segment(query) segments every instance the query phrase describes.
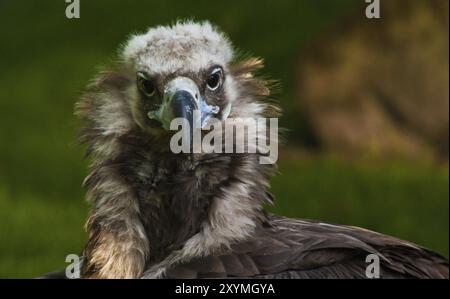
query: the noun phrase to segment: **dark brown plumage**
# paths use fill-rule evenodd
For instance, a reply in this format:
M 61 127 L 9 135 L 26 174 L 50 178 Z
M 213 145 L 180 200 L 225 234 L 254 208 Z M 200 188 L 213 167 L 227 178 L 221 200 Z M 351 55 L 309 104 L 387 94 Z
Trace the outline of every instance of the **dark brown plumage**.
M 171 133 L 165 129 L 165 105 L 173 105 L 175 96 L 186 108 L 187 99 L 215 107 L 218 119 L 277 117 L 280 110 L 268 100 L 269 92 L 268 83 L 255 77 L 254 73 L 262 67 L 262 61 L 254 58 L 236 59 L 228 40 L 208 23 L 197 24 L 187 22 L 168 27 L 157 27 L 142 35 L 133 37 L 125 47 L 122 59 L 116 69 L 102 73 L 96 78 L 83 98 L 77 105 L 77 112 L 85 124 L 81 140 L 88 145 L 87 154 L 92 157 L 90 172 L 85 182 L 92 208 L 86 226 L 89 236 L 84 252 L 83 278 L 195 278 L 218 277 L 313 278 L 364 278 L 367 265 L 365 259 L 368 254 L 378 254 L 381 260 L 381 278 L 448 278 L 448 263 L 443 257 L 410 243 L 358 228 L 339 226 L 310 221 L 289 219 L 267 214 L 261 206 L 274 200 L 267 190 L 275 165 L 259 163 L 262 153 L 216 153 L 174 154 L 169 147 Z M 182 93 L 170 93 L 174 84 L 183 85 Z M 256 130 L 257 138 L 265 141 L 266 131 Z
M 448 278 L 448 261 L 441 256 L 414 244 L 374 232 L 355 227 L 332 225 L 314 221 L 291 219 L 273 215 L 269 215 L 267 219 L 267 225 L 261 225 L 253 237 L 243 242 L 233 245 L 230 251 L 224 254 L 199 258 L 173 268 L 166 273 L 166 278 L 230 278 L 234 277 L 273 278 L 308 278 L 317 279 L 350 278 L 366 278 L 366 255 L 375 253 L 380 256 L 380 278 Z

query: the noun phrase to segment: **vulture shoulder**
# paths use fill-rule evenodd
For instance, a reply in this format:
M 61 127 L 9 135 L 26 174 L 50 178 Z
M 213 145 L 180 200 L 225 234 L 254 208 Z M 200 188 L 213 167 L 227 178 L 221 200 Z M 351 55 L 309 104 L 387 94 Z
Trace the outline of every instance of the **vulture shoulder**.
M 369 264 L 365 258 L 370 254 L 377 254 L 380 262 L 380 278 L 448 278 L 448 262 L 444 257 L 419 246 L 393 237 L 356 227 L 329 224 L 306 220 L 290 219 L 269 214 L 267 225 L 261 225 L 252 238 L 234 245 L 223 254 L 203 257 L 171 268 L 165 274 L 166 278 L 275 278 L 366 278 L 366 268 Z

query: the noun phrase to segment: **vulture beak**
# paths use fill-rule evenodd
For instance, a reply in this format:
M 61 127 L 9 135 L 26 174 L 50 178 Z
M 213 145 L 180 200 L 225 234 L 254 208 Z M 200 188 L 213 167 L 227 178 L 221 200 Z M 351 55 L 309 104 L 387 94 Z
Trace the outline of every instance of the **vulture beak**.
M 187 120 L 190 132 L 184 132 L 189 135 L 190 139 L 192 142 L 193 130 L 204 128 L 209 119 L 219 112 L 219 107 L 208 105 L 204 99 L 202 98 L 197 85 L 194 81 L 186 77 L 178 77 L 171 80 L 165 85 L 163 99 L 162 103 L 158 110 L 149 112 L 147 116 L 151 119 L 155 119 L 162 123 L 162 127 L 167 131 L 171 129 L 170 125 L 173 120 L 181 118 Z

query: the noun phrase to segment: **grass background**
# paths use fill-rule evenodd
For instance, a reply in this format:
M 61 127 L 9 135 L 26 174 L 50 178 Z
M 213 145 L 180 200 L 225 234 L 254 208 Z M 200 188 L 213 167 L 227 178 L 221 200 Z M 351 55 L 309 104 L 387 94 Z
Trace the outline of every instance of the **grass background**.
M 266 59 L 266 73 L 281 80 L 283 91 L 278 98 L 287 114 L 280 123 L 291 130 L 287 135 L 288 143 L 280 158 L 280 175 L 274 178 L 272 190 L 276 197 L 276 206 L 268 209 L 287 216 L 320 219 L 324 221 L 361 226 L 407 239 L 433 249 L 448 257 L 448 197 L 449 189 L 448 164 L 436 164 L 429 161 L 345 161 L 328 153 L 304 152 L 308 145 L 308 129 L 302 116 L 294 113 L 295 70 L 299 52 L 303 46 L 348 14 L 362 9 L 360 0 L 247 1 L 228 1 L 223 3 L 207 1 L 132 1 L 81 0 L 81 18 L 77 20 L 66 20 L 64 13 L 66 5 L 64 1 L 0 1 L 0 277 L 26 278 L 64 267 L 66 254 L 81 252 L 86 237 L 82 226 L 89 206 L 83 201 L 84 191 L 80 186 L 85 175 L 88 161 L 83 161 L 83 148 L 75 143 L 79 125 L 73 114 L 73 106 L 86 84 L 94 75 L 98 67 L 109 63 L 115 56 L 116 49 L 132 32 L 143 31 L 149 26 L 169 23 L 178 18 L 208 19 L 220 26 L 240 48 Z

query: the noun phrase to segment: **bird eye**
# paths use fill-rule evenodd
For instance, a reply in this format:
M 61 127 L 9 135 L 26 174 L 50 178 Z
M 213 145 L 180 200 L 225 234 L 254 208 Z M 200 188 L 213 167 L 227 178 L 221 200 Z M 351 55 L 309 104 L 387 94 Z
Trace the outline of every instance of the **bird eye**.
M 138 88 L 146 95 L 144 96 L 150 97 L 154 95 L 156 90 L 156 89 L 152 81 L 147 79 L 146 75 L 142 72 L 138 72 L 137 75 L 137 80 Z
M 221 85 L 223 77 L 223 73 L 222 68 L 218 67 L 213 70 L 206 81 L 208 89 L 209 89 L 213 91 L 215 90 Z

